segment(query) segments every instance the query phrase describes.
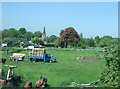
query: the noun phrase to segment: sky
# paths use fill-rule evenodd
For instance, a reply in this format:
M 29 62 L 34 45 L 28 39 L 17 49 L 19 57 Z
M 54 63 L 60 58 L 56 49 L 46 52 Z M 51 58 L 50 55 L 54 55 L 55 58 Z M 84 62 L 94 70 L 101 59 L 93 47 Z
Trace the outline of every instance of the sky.
M 17 30 L 18 30 L 23 27 L 26 28 L 27 31 L 36 32 L 34 31 L 39 31 L 43 32 L 43 29 L 45 25 L 46 34 L 49 38 L 50 35 L 54 35 L 59 36 L 60 31 L 63 29 L 63 30 L 68 27 L 73 27 L 78 33 L 78 34 L 82 33 L 84 38 L 88 38 L 93 37 L 93 38 L 97 36 L 104 37 L 102 36 L 108 35 L 114 37 L 118 37 L 118 3 L 116 2 L 2 2 L 2 30 L 7 29 L 14 28 Z

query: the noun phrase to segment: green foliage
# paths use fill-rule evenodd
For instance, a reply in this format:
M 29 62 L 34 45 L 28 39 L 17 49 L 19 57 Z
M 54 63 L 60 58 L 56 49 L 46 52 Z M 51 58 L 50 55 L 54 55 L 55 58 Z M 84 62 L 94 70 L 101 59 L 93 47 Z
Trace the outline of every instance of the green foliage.
M 118 38 L 115 38 L 111 39 L 111 44 L 114 45 L 118 44 L 119 40 L 118 42 Z
M 89 47 L 94 47 L 95 45 L 95 43 L 92 37 L 91 39 L 90 37 L 89 41 L 89 45 L 88 43 Z
M 12 43 L 14 43 L 9 39 L 5 39 L 4 42 L 6 42 L 8 47 L 12 47 Z
M 24 34 L 24 38 L 28 39 L 26 40 L 31 40 L 31 37 L 33 37 L 33 33 L 31 32 L 27 32 Z
M 119 54 L 120 50 L 120 46 L 118 45 L 111 45 L 113 46 L 106 47 L 105 50 L 104 57 L 105 55 L 106 64 L 102 73 L 101 72 L 101 77 L 100 78 L 103 85 L 107 87 L 120 87 L 120 82 L 119 84 L 120 79 L 119 81 L 120 77 L 119 79 L 120 75 L 119 76 L 120 72 L 120 52 Z
M 52 35 L 49 37 L 44 38 L 44 41 L 47 41 L 49 43 L 53 43 L 59 38 L 57 36 L 53 35 Z
M 34 37 L 31 41 L 34 43 L 35 43 L 40 39 L 38 37 Z
M 23 51 L 25 51 L 25 49 L 13 47 L 4 47 L 0 50 L 2 51 L 6 51 L 6 49 L 8 49 L 8 53 L 17 53 Z
M 42 33 L 40 31 L 36 31 L 35 33 L 34 31 L 34 37 L 38 37 L 38 38 L 42 37 Z
M 27 32 L 25 28 L 21 28 L 18 30 L 19 34 L 22 34 L 23 35 Z
M 15 46 L 18 46 L 19 47 L 21 41 L 19 39 L 17 42 L 16 40 Z
M 44 44 L 45 47 L 55 47 L 55 45 L 53 44 Z
M 2 36 L 3 38 L 8 37 L 12 38 L 16 37 L 17 38 L 19 33 L 18 32 L 16 29 L 12 28 L 8 29 L 6 29 L 2 31 Z
M 13 38 L 16 37 L 17 38 L 18 37 L 18 33 L 16 29 L 12 28 L 10 28 L 9 31 L 9 37 Z
M 54 35 L 51 35 L 48 40 L 50 43 L 55 41 L 58 37 Z
M 46 37 L 42 40 L 45 41 L 49 42 L 49 37 Z
M 96 35 L 95 40 L 98 44 L 100 40 L 99 36 L 98 35 L 97 37 Z
M 81 32 L 79 36 L 81 40 L 82 38 L 83 40 L 83 34 Z
M 101 38 L 100 39 L 99 43 L 101 47 L 106 47 L 111 45 L 111 43 L 112 37 L 110 36 L 104 36 Z
M 77 45 L 73 45 L 79 47 L 80 47 L 84 49 L 87 47 L 94 47 L 95 46 L 95 42 L 94 42 L 93 38 L 88 39 L 90 38 L 82 38 L 78 44 Z
M 59 38 L 57 38 L 53 43 L 55 47 L 58 47 L 58 43 L 57 43 Z
M 2 38 L 9 37 L 8 33 L 9 35 L 9 29 L 6 29 L 2 31 Z

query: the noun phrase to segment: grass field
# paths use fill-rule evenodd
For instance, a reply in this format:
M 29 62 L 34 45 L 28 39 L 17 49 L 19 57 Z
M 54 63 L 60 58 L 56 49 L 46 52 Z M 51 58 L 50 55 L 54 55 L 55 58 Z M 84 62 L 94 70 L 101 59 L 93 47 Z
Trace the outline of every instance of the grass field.
M 84 62 L 76 61 L 76 57 L 80 56 L 87 57 L 94 57 L 100 54 L 101 50 L 99 49 L 93 49 L 77 50 L 53 49 L 55 50 L 50 49 L 46 49 L 47 52 L 50 53 L 56 58 L 57 62 L 55 63 L 51 63 L 39 62 L 33 63 L 29 61 L 20 61 L 16 62 L 10 61 L 10 56 L 11 54 L 6 55 L 4 50 L 2 53 L 3 58 L 6 58 L 7 60 L 5 64 L 9 65 L 13 65 L 17 66 L 17 67 L 14 72 L 16 75 L 20 75 L 22 77 L 22 81 L 21 85 L 28 80 L 31 81 L 35 86 L 36 81 L 39 80 L 41 75 L 44 77 L 47 77 L 48 81 L 48 85 L 52 87 L 63 87 L 69 84 L 71 84 L 71 82 L 75 82 L 80 84 L 87 83 L 98 80 L 100 75 L 101 70 L 104 64 L 104 62 L 100 60 L 98 61 L 100 62 L 94 63 Z M 31 50 L 25 50 L 27 51 L 22 51 L 19 53 L 24 53 L 26 54 L 25 59 L 28 59 L 28 52 Z M 6 71 L 6 69 L 3 69 L 3 71 Z

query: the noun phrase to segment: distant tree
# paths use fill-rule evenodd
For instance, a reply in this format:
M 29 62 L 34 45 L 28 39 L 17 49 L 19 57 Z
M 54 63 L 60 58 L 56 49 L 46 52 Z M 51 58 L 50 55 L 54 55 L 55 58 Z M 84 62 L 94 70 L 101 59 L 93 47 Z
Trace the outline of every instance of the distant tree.
M 19 39 L 17 42 L 16 40 L 15 46 L 19 46 L 21 42 Z
M 28 39 L 26 40 L 31 40 L 31 38 L 33 35 L 33 33 L 31 32 L 27 32 L 24 34 L 24 38 Z
M 99 43 L 101 47 L 104 47 L 112 45 L 111 44 L 111 40 L 114 39 L 110 36 L 104 36 L 100 39 Z
M 80 39 L 80 41 L 77 45 L 77 47 L 80 47 L 84 49 L 87 47 L 94 47 L 95 46 L 95 42 L 93 38 L 84 38 Z
M 0 31 L 0 39 L 2 39 L 2 31 Z
M 51 35 L 48 40 L 50 42 L 54 42 L 58 37 L 54 35 Z
M 118 44 L 119 41 L 118 38 L 114 38 L 111 40 L 111 44 L 114 45 Z
M 40 39 L 38 37 L 34 37 L 31 41 L 34 43 L 35 43 Z
M 18 38 L 24 38 L 24 35 L 19 33 Z
M 47 41 L 49 44 L 49 37 L 45 37 L 43 40 L 43 41 Z
M 18 34 L 22 36 L 21 37 L 23 37 L 23 35 L 27 32 L 25 28 L 21 28 L 17 31 L 20 33 Z
M 58 47 L 58 42 L 57 44 L 59 37 L 52 43 L 56 46 L 54 47 Z
M 34 37 L 38 37 L 38 38 L 42 37 L 42 33 L 40 31 L 36 31 L 35 33 L 34 31 Z
M 83 40 L 83 34 L 81 32 L 79 36 L 81 40 L 82 38 Z
M 12 28 L 10 28 L 8 32 L 9 32 L 9 37 L 11 38 L 15 38 L 13 37 L 17 38 L 19 33 L 18 32 L 16 29 Z
M 96 35 L 95 40 L 98 44 L 100 40 L 99 36 L 98 35 L 97 37 Z
M 2 31 L 2 38 L 8 38 L 6 37 L 12 38 L 16 37 L 17 38 L 18 37 L 18 33 L 16 29 L 12 28 L 8 29 L 6 29 Z
M 2 32 L 2 38 L 4 38 L 9 37 L 8 33 L 9 35 L 9 29 L 4 29 Z
M 12 47 L 12 43 L 14 43 L 10 40 L 7 40 L 7 45 L 8 47 Z
M 83 44 L 82 45 L 86 46 L 84 47 L 89 47 L 89 38 L 84 38 L 83 40 Z
M 67 47 L 68 44 L 74 43 L 78 43 L 80 40 L 78 33 L 77 33 L 73 27 L 69 27 L 64 30 L 61 30 L 60 34 L 60 38 L 58 40 L 58 45 L 63 48 L 63 47 Z
M 93 38 L 90 38 L 89 41 L 89 47 L 94 47 L 95 45 L 95 40 L 94 42 Z

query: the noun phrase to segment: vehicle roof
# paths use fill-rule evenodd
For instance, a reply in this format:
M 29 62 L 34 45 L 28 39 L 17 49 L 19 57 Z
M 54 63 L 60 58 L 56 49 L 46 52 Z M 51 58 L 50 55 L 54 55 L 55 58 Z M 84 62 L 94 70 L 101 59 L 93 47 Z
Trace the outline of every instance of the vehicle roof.
M 44 53 L 47 54 L 51 54 L 49 53 Z

